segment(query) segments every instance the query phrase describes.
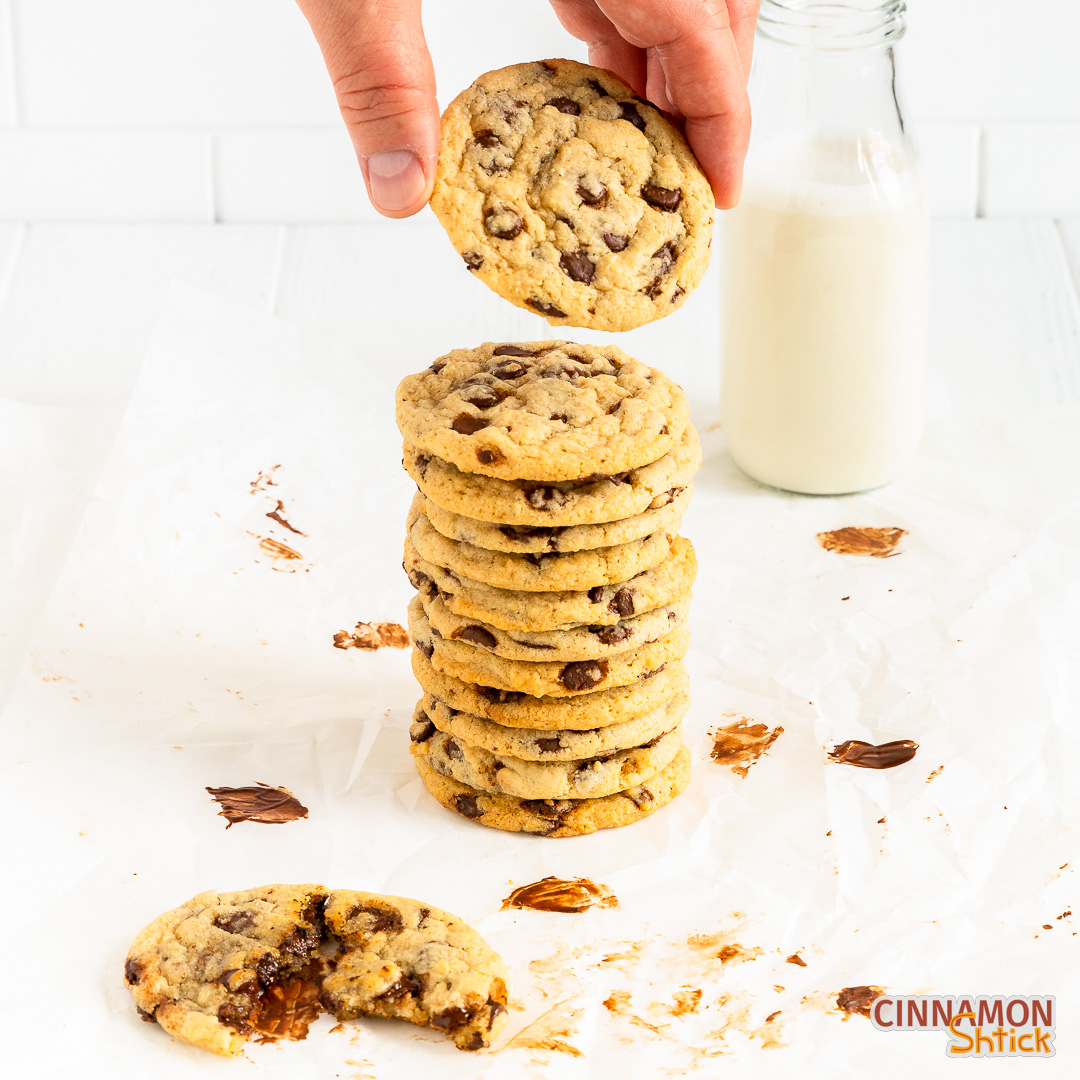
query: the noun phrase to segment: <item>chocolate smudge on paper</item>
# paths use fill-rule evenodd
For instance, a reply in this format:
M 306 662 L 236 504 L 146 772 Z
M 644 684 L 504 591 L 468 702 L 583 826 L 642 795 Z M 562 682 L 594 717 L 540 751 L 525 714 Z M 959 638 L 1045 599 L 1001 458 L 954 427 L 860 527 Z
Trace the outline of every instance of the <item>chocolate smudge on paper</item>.
M 291 532 L 297 535 L 306 537 L 307 534 L 304 533 L 290 524 L 283 515 L 284 509 L 284 504 L 279 498 L 276 502 L 275 509 L 265 514 L 266 517 L 275 521 Z
M 360 621 L 352 632 L 343 630 L 335 633 L 333 639 L 333 646 L 342 650 L 355 649 L 373 651 L 383 647 L 389 647 L 402 649 L 408 647 L 410 641 L 407 631 L 400 624 L 389 622 L 371 623 Z
M 932 771 L 927 777 L 925 783 L 930 783 L 940 775 L 945 766 L 941 765 Z
M 841 554 L 882 558 L 891 557 L 901 552 L 895 550 L 900 540 L 908 531 L 898 527 L 889 528 L 867 527 L 845 527 L 839 529 L 818 533 L 817 540 L 823 549 Z
M 725 964 L 753 960 L 762 955 L 762 949 L 756 946 L 748 948 L 729 939 L 729 934 L 721 933 L 691 935 L 687 939 L 688 946 L 693 950 L 705 953 Z
M 673 1016 L 681 1016 L 697 1012 L 703 993 L 701 989 L 687 987 L 673 994 L 673 1003 L 670 1009 Z
M 583 1013 L 583 1009 L 575 1009 L 562 1014 L 558 1012 L 566 1002 L 560 1002 L 554 1006 L 520 1031 L 507 1043 L 505 1049 L 527 1049 L 560 1052 L 575 1057 L 584 1057 L 583 1052 L 565 1040 L 576 1033 L 579 1020 Z
M 273 474 L 281 467 L 280 463 L 265 471 L 260 471 L 256 479 L 249 484 L 251 494 L 265 491 L 268 487 L 277 486 L 277 482 L 273 478 Z
M 896 767 L 913 759 L 918 749 L 918 744 L 911 740 L 898 740 L 876 745 L 858 740 L 849 740 L 835 746 L 828 754 L 829 759 L 838 763 L 879 770 Z
M 593 907 L 613 908 L 619 906 L 618 899 L 608 887 L 585 878 L 563 879 L 550 876 L 537 882 L 516 888 L 502 902 L 502 909 L 531 909 L 550 912 L 571 913 L 581 913 Z
M 802 959 L 798 952 L 796 952 L 786 957 L 785 962 L 791 964 L 802 967 L 808 966 L 806 961 Z
M 218 815 L 226 818 L 228 822 L 227 829 L 237 822 L 248 821 L 270 824 L 287 823 L 308 816 L 308 809 L 287 789 L 258 782 L 256 786 L 232 788 L 228 787 L 209 787 L 205 789 L 221 808 Z
M 850 1015 L 856 1014 L 869 1017 L 872 1004 L 875 999 L 885 993 L 884 987 L 862 985 L 840 989 L 836 999 L 836 1006 L 842 1011 Z
M 281 542 L 269 537 L 257 537 L 259 541 L 259 547 L 270 556 L 272 560 L 303 560 L 303 555 L 294 549 Z
M 784 729 L 780 726 L 770 730 L 766 724 L 754 722 L 744 717 L 726 727 L 719 727 L 708 734 L 714 739 L 710 756 L 714 762 L 728 766 L 737 776 L 746 777 L 751 766 L 768 751 Z

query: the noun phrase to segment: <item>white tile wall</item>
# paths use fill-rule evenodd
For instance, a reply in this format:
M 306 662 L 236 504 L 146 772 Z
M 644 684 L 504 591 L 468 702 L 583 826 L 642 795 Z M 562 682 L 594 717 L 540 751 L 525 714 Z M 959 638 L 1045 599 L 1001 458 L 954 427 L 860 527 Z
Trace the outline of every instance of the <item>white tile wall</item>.
M 0 0 L 0 219 L 133 219 L 267 221 L 368 220 L 371 216 L 340 122 L 319 50 L 292 0 Z M 900 71 L 908 113 L 920 138 L 932 209 L 938 216 L 1080 214 L 1080 85 L 1074 53 L 1080 34 L 1080 0 L 1044 0 L 1021 6 L 1013 0 L 908 0 L 910 33 L 900 47 Z M 556 55 L 585 59 L 585 46 L 565 35 L 545 0 L 424 0 L 424 22 L 443 106 L 479 72 L 521 60 Z M 204 156 L 212 143 L 214 167 Z M 74 178 L 64 167 L 79 162 Z
M 210 138 L 205 134 L 175 131 L 97 131 L 65 132 L 9 130 L 0 132 L 0 219 L 25 219 L 208 221 L 214 219 L 210 186 Z
M 13 36 L 13 15 L 10 0 L 0 0 L 0 127 L 14 126 L 17 122 L 16 71 Z
M 986 126 L 984 151 L 983 208 L 986 216 L 1018 216 L 1027 213 L 1030 206 L 1037 205 L 1045 215 L 1062 216 L 1080 212 L 1080 118 L 1071 123 L 993 124 Z M 1080 83 L 1080 66 L 1075 77 Z

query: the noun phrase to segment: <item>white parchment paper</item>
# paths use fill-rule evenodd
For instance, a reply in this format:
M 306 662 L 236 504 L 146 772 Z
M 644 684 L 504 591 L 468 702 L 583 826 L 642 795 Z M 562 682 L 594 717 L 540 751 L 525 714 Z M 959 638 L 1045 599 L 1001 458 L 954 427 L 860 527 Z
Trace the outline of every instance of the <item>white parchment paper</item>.
M 404 516 L 411 496 L 392 416 L 398 359 L 309 337 L 294 327 L 177 285 L 160 321 L 133 400 L 4 715 L 7 837 L 5 1036 L 18 1076 L 443 1078 L 723 1076 L 742 1077 L 948 1076 L 965 1067 L 946 1060 L 942 1033 L 884 1035 L 834 1007 L 840 988 L 869 983 L 897 993 L 1057 994 L 1061 1018 L 1054 1061 L 1000 1063 L 995 1071 L 1077 1075 L 1077 763 L 1080 704 L 1080 418 L 1075 411 L 935 422 L 914 465 L 899 482 L 867 496 L 810 500 L 766 492 L 740 476 L 726 458 L 707 403 L 698 403 L 706 457 L 684 527 L 702 563 L 693 605 L 692 708 L 684 726 L 695 764 L 691 788 L 671 806 L 633 827 L 559 842 L 486 830 L 441 809 L 419 785 L 407 749 L 409 716 L 418 694 L 404 650 L 335 650 L 332 635 L 361 621 L 402 621 L 411 591 L 400 568 Z M 148 920 L 206 888 L 229 890 L 274 881 L 307 881 L 421 897 L 474 923 L 508 962 L 514 1009 L 494 1051 L 463 1055 L 438 1036 L 399 1023 L 318 1021 L 305 1043 L 251 1046 L 244 1060 L 229 1062 L 175 1042 L 137 1018 L 120 972 L 129 941 Z M 511 887 L 549 875 L 589 877 L 615 890 L 622 906 L 575 916 L 499 910 Z M 310 818 L 281 826 L 224 823 L 203 788 L 261 781 L 288 787 L 310 808 Z M 785 731 L 744 779 L 709 760 L 710 729 L 743 716 Z M 882 773 L 825 763 L 824 748 L 846 739 L 918 741 L 913 762 Z M 852 524 L 906 528 L 897 556 L 882 560 L 827 553 L 814 534 Z M 273 557 L 266 540 L 288 545 L 299 557 Z

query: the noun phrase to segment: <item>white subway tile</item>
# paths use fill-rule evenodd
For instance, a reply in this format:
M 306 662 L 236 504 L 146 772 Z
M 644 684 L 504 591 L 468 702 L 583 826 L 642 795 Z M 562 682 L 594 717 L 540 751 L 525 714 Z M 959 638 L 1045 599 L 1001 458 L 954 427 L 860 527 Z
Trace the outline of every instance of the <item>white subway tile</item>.
M 333 123 L 338 117 L 332 88 L 310 29 L 293 0 L 32 0 L 20 3 L 18 25 L 25 117 L 28 125 L 47 127 L 109 127 L 244 126 Z
M 208 134 L 171 132 L 48 132 L 17 130 L 0 132 L 0 220 L 119 220 L 206 221 L 212 219 Z
M 15 55 L 12 37 L 13 21 L 11 0 L 0 0 L 0 127 L 11 127 L 16 125 L 18 117 L 16 99 L 17 93 Z
M 975 124 L 924 123 L 914 125 L 913 133 L 919 151 L 931 215 L 938 217 L 974 217 L 977 213 L 979 165 L 979 129 Z
M 1080 36 L 1080 5 L 1074 0 L 1040 0 L 1024 4 L 1011 0 L 908 0 L 908 34 L 898 47 L 901 81 L 913 117 L 921 119 L 1012 120 L 1080 118 L 1080 80 L 1077 76 L 1076 43 Z
M 343 124 L 327 129 L 259 131 L 224 131 L 214 137 L 216 213 L 218 220 L 242 222 L 310 222 L 374 220 L 379 216 L 370 206 L 352 145 Z
M 1063 216 L 1080 213 L 1080 118 L 1072 123 L 995 124 L 987 126 L 984 133 L 983 209 L 986 216 Z

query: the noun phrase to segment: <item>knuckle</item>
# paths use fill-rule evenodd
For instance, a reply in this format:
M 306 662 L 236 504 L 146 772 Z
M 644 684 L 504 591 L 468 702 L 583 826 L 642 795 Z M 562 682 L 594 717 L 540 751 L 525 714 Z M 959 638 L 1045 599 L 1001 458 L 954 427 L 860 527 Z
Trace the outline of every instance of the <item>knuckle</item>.
M 423 111 L 428 96 L 424 88 L 412 82 L 383 81 L 373 77 L 370 73 L 361 71 L 347 74 L 334 80 L 334 88 L 340 110 L 349 122 L 358 124 L 379 121 Z

